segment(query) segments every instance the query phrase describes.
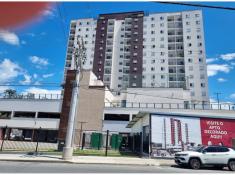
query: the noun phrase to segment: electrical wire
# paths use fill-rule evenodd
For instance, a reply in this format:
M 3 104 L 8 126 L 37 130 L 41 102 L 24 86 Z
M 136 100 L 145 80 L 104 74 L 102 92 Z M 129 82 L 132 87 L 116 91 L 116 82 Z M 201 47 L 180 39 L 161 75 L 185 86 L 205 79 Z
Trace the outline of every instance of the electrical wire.
M 160 2 L 156 2 L 154 3 L 168 4 L 175 5 L 190 6 L 205 8 L 210 8 L 215 9 L 226 10 L 235 11 L 235 8 L 231 7 L 216 6 L 206 5 L 200 4 L 196 4 L 181 2 L 168 2 L 160 1 L 162 2 L 158 1 Z

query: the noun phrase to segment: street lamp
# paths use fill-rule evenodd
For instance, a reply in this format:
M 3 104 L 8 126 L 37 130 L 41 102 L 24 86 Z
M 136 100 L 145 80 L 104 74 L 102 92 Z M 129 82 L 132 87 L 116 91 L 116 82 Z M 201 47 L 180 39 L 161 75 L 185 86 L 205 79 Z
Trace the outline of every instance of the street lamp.
M 75 80 L 73 83 L 73 87 L 72 94 L 70 110 L 69 115 L 67 130 L 65 143 L 65 147 L 63 149 L 63 153 L 62 157 L 64 160 L 68 160 L 72 159 L 73 151 L 73 137 L 74 125 L 75 117 L 77 112 L 76 108 L 77 108 L 79 93 L 79 89 L 80 73 L 82 69 L 82 64 L 84 64 L 86 60 L 86 49 L 84 45 L 83 39 L 81 39 L 81 43 L 78 38 L 77 36 L 77 45 L 78 46 L 74 47 L 74 69 L 76 73 Z

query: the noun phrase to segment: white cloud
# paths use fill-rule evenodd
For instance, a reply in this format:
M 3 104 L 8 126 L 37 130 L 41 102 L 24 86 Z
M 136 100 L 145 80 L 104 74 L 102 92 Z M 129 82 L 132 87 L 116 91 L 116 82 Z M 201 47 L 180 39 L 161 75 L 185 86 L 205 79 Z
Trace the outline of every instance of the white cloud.
M 234 66 L 235 66 L 235 62 L 232 62 L 231 65 Z
M 33 75 L 34 80 L 35 79 L 39 76 L 35 73 Z
M 230 98 L 235 99 L 235 93 L 234 93 L 229 96 Z
M 226 54 L 221 54 L 220 56 L 223 60 L 227 61 L 231 61 L 231 60 L 235 59 L 235 53 L 228 53 Z
M 219 72 L 229 73 L 232 68 L 233 67 L 228 66 L 230 65 L 224 64 L 219 65 L 221 64 L 209 64 L 211 65 L 207 65 L 207 73 L 209 77 L 212 76 L 218 75 L 216 74 Z
M 23 45 L 27 44 L 27 42 L 23 40 L 22 39 L 21 44 L 23 44 Z
M 36 35 L 35 33 L 26 33 L 26 35 L 33 37 L 37 36 Z
M 2 41 L 11 45 L 20 45 L 20 40 L 19 38 L 15 33 L 4 30 L 0 30 L 0 41 Z
M 8 82 L 17 77 L 23 73 L 23 69 L 17 64 L 13 62 L 9 59 L 5 58 L 7 59 L 5 59 L 1 62 L 0 63 L 0 81 L 1 83 L 5 83 Z
M 45 74 L 41 76 L 44 78 L 48 78 L 54 76 L 54 73 L 49 73 L 51 74 Z
M 217 81 L 220 82 L 226 82 L 228 80 L 223 78 L 218 78 Z
M 50 6 L 51 7 L 49 7 L 43 11 L 42 10 L 42 15 L 50 18 L 54 18 L 56 16 L 56 12 L 54 8 Z
M 29 58 L 32 63 L 36 65 L 37 68 L 41 68 L 41 66 L 47 66 L 49 63 L 47 59 L 36 56 L 30 56 Z
M 13 89 L 8 86 L 0 86 L 0 93 L 2 93 L 7 89 Z
M 32 76 L 31 76 L 27 74 L 22 75 L 24 76 L 24 80 L 22 81 L 20 81 L 20 83 L 25 85 L 26 84 L 30 84 L 31 82 Z
M 206 61 L 207 64 L 214 62 L 218 60 L 217 58 L 207 58 Z

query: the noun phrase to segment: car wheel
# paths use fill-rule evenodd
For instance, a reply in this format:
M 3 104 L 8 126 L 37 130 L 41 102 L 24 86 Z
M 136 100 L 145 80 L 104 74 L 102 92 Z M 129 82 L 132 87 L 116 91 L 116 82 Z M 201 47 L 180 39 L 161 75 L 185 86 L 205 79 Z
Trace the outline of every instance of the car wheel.
M 200 160 L 196 158 L 192 158 L 189 163 L 190 167 L 190 168 L 195 169 L 200 169 L 201 165 L 201 164 Z
M 231 160 L 230 162 L 229 160 L 228 166 L 229 170 L 234 171 L 235 171 L 235 160 Z

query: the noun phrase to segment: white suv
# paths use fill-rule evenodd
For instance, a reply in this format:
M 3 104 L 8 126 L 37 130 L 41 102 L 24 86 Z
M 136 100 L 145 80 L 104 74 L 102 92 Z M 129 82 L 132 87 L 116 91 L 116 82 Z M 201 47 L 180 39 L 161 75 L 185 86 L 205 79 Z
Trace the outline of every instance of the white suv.
M 235 171 L 235 151 L 231 148 L 226 147 L 222 146 L 201 146 L 203 147 L 199 147 L 193 151 L 187 151 L 179 152 L 175 154 L 175 160 L 176 164 L 181 165 L 179 166 L 185 165 L 189 166 L 193 169 L 200 169 L 201 166 L 208 165 L 213 165 L 217 167 L 222 169 L 223 167 L 228 166 L 229 170 L 234 171 Z

